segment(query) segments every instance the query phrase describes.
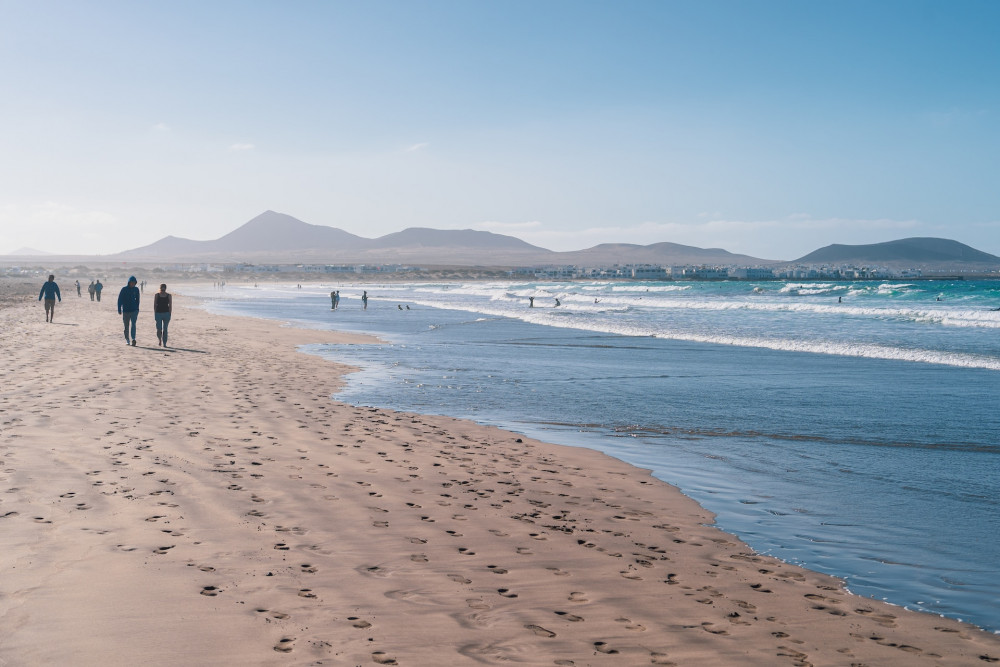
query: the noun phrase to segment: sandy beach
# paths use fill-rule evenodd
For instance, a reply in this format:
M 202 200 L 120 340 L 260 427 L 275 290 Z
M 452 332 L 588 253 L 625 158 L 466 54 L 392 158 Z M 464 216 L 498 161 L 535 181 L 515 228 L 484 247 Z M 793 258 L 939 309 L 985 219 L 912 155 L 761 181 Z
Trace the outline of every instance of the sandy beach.
M 642 471 L 592 450 L 551 445 L 471 422 L 344 405 L 330 399 L 349 368 L 298 352 L 296 345 L 321 342 L 366 343 L 365 336 L 282 327 L 267 321 L 209 315 L 176 295 L 169 349 L 158 348 L 147 290 L 135 348 L 125 345 L 114 300 L 121 285 L 108 285 L 102 303 L 79 298 L 66 280 L 53 323 L 47 324 L 33 283 L 27 295 L 5 284 L 0 320 L 3 378 L 0 409 L 0 665 L 465 665 L 515 663 L 533 665 L 978 665 L 1000 662 L 1000 638 L 975 627 L 848 594 L 836 579 L 757 555 L 738 539 L 711 527 L 712 515 L 677 490 Z

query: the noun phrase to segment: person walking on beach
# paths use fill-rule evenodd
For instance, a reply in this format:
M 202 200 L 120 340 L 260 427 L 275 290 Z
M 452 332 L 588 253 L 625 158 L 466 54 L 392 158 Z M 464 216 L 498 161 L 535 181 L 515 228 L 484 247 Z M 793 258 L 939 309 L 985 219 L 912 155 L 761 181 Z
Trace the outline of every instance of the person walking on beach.
M 172 311 L 172 295 L 166 291 L 166 284 L 161 284 L 158 292 L 153 296 L 153 306 L 158 342 L 161 347 L 167 347 L 167 333 Z
M 363 305 L 363 309 L 365 310 L 367 309 L 368 301 L 367 291 L 363 291 L 362 300 Z
M 93 301 L 95 300 L 95 294 L 96 290 L 95 285 L 93 279 L 88 287 L 88 292 L 90 296 L 90 300 Z
M 46 283 L 41 288 L 38 301 L 42 301 L 44 296 L 44 306 L 46 317 L 46 322 L 52 322 L 54 318 L 55 303 L 57 298 L 61 303 L 61 296 L 59 288 L 57 284 L 54 280 L 54 275 L 49 275 Z
M 124 333 L 127 344 L 136 345 L 136 323 L 138 315 L 140 299 L 140 291 L 137 285 L 137 279 L 132 275 L 128 280 L 128 284 L 122 288 L 119 294 L 117 306 L 118 313 L 123 316 L 124 329 Z
M 80 281 L 76 280 L 75 284 L 78 295 L 78 297 L 82 297 L 81 286 Z
M 95 291 L 97 303 L 101 301 L 101 293 L 103 289 L 103 286 L 100 280 L 98 279 L 95 285 Z

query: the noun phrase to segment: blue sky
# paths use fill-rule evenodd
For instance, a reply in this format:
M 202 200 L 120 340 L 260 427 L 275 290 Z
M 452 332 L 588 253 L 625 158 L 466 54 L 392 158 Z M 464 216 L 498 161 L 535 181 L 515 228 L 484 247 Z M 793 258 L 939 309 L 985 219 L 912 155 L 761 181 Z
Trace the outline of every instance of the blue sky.
M 56 253 L 115 253 L 169 236 L 215 239 L 269 209 L 371 238 L 413 226 L 481 229 L 514 235 L 552 250 L 578 249 L 604 242 L 674 242 L 788 260 L 830 243 L 871 243 L 913 236 L 940 236 L 1000 255 L 1000 1 L 682 0 L 592 2 L 587 0 L 242 2 L 0 1 L 0 254 L 26 246 Z

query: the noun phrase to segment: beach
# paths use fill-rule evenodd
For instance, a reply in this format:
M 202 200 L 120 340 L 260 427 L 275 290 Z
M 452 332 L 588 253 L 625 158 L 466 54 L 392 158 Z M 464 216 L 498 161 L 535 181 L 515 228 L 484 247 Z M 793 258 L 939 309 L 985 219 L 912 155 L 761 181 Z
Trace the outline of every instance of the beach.
M 736 538 L 711 527 L 713 516 L 679 491 L 636 468 L 590 449 L 552 445 L 468 421 L 341 404 L 331 399 L 351 367 L 298 352 L 296 346 L 316 343 L 367 344 L 365 335 L 284 327 L 269 321 L 205 313 L 187 299 L 176 298 L 168 350 L 157 346 L 147 292 L 135 347 L 125 346 L 110 284 L 101 304 L 76 296 L 66 280 L 53 324 L 47 324 L 37 295 L 10 299 L 0 313 L 4 378 L 0 406 L 0 665 L 376 664 L 441 665 L 518 663 L 536 665 L 977 665 L 1000 661 L 1000 638 L 966 624 L 848 594 L 836 579 L 756 554 Z

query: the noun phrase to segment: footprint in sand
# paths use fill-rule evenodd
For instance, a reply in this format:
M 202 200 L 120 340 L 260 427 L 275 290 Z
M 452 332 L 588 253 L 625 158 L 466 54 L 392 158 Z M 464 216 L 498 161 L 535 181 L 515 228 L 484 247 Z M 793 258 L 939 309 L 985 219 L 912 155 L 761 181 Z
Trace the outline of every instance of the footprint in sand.
M 370 622 L 363 620 L 358 617 L 348 617 L 347 620 L 352 622 L 352 626 L 356 628 L 363 629 L 368 628 L 373 626 Z
M 611 648 L 606 642 L 598 641 L 593 643 L 595 650 L 601 653 L 611 655 L 620 653 L 615 649 Z
M 396 665 L 398 664 L 395 658 L 382 651 L 374 651 L 372 654 L 372 658 L 374 662 L 378 664 L 391 665 Z
M 448 578 L 455 582 L 462 584 L 468 584 L 472 583 L 470 579 L 458 574 L 447 574 Z
M 524 627 L 539 636 L 550 638 L 555 637 L 556 633 L 546 629 L 540 626 L 532 624 L 528 624 L 524 626 Z
M 495 565 L 488 565 L 486 566 L 493 574 L 507 574 L 508 570 Z
M 305 588 L 299 590 L 298 595 L 300 597 L 312 599 L 318 598 L 309 588 Z
M 283 653 L 288 653 L 292 652 L 293 648 L 293 643 L 295 638 L 284 637 L 273 647 L 275 651 Z
M 565 620 L 572 622 L 577 622 L 584 621 L 584 618 L 564 611 L 554 611 L 555 614 L 562 617 Z
M 564 571 L 557 567 L 546 567 L 547 570 L 551 571 L 554 575 L 559 576 L 569 576 L 569 572 Z
M 616 622 L 624 624 L 625 628 L 632 631 L 645 631 L 646 629 L 642 624 L 634 623 L 631 619 L 624 617 L 614 619 Z
M 319 570 L 310 564 L 300 564 L 300 568 L 303 573 L 315 573 Z
M 584 592 L 571 592 L 568 598 L 569 601 L 574 602 L 581 602 L 581 603 L 590 601 L 585 596 Z
M 413 554 L 409 557 L 411 561 L 421 563 L 428 562 L 428 557 L 424 554 Z
M 208 596 L 216 596 L 222 591 L 215 586 L 204 586 L 200 592 L 201 595 Z
M 172 549 L 176 545 L 171 545 L 167 546 L 162 546 L 158 548 L 153 550 L 153 553 L 161 555 L 167 553 L 168 550 Z

